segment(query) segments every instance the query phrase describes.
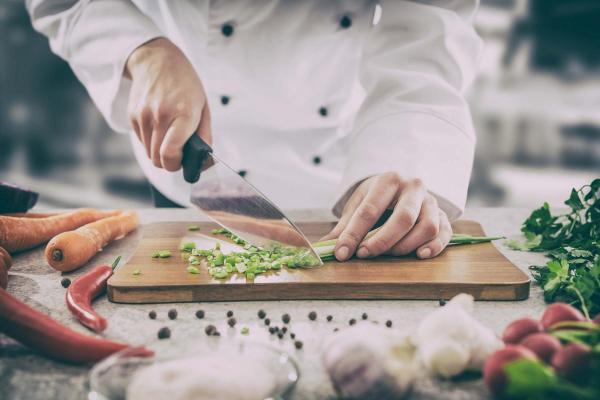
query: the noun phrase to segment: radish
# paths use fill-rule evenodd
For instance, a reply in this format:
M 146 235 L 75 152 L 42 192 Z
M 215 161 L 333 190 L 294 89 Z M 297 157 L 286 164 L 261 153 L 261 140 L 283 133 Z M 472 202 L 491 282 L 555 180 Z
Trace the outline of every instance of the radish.
M 561 344 L 559 340 L 553 336 L 547 333 L 534 333 L 524 338 L 519 344 L 529 349 L 533 352 L 543 361 L 550 364 L 552 357 L 557 351 L 561 349 Z
M 486 360 L 483 371 L 484 381 L 489 390 L 495 395 L 502 395 L 504 392 L 508 382 L 504 368 L 505 365 L 510 362 L 522 359 L 537 360 L 536 356 L 532 351 L 525 347 L 520 345 L 514 345 L 510 344 L 505 347 L 495 352 Z
M 585 317 L 580 311 L 573 307 L 565 303 L 554 303 L 547 307 L 543 314 L 541 319 L 541 323 L 544 329 L 548 329 L 557 323 L 565 321 L 586 321 Z
M 552 366 L 554 367 L 558 374 L 569 380 L 576 382 L 580 382 L 585 381 L 589 372 L 592 356 L 592 351 L 589 346 L 577 343 L 570 343 L 565 346 L 555 353 L 552 359 Z
M 508 344 L 517 344 L 527 336 L 531 334 L 542 332 L 544 331 L 542 324 L 538 321 L 531 318 L 521 318 L 510 323 L 505 329 L 502 336 L 503 341 Z

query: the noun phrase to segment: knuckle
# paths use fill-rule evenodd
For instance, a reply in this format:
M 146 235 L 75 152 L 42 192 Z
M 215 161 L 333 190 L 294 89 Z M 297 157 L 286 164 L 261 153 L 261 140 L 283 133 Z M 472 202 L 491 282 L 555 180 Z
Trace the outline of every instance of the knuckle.
M 394 247 L 391 252 L 393 256 L 401 256 L 409 254 L 412 250 L 413 249 L 409 249 L 405 244 L 401 243 L 400 243 L 395 246 Z
M 167 119 L 169 119 L 172 114 L 172 108 L 170 104 L 162 102 L 155 106 L 154 114 L 156 119 L 159 121 L 163 121 Z
M 147 121 L 151 119 L 152 119 L 153 112 L 150 106 L 145 105 L 140 108 L 139 108 L 137 113 L 138 113 L 139 118 L 143 121 Z
M 339 240 L 341 242 L 349 244 L 353 246 L 354 247 L 360 243 L 362 239 L 362 237 L 355 232 L 350 230 L 349 231 L 345 231 L 340 235 Z
M 368 241 L 367 245 L 371 253 L 375 255 L 382 253 L 390 249 L 394 244 L 393 240 L 389 237 L 373 237 Z
M 400 186 L 402 182 L 402 179 L 400 175 L 396 172 L 389 172 L 385 174 L 384 173 L 383 177 L 386 183 L 393 186 Z
M 439 224 L 437 224 L 432 221 L 426 221 L 428 222 L 424 222 L 424 224 L 423 229 L 425 234 L 428 238 L 432 238 L 437 237 L 440 231 L 440 229 Z
M 409 226 L 413 226 L 415 223 L 417 219 L 417 214 L 414 210 L 410 209 L 404 209 L 399 212 L 398 219 L 399 223 L 404 227 Z
M 357 213 L 358 218 L 364 221 L 372 223 L 376 222 L 379 216 L 379 210 L 374 204 L 365 202 L 360 207 Z
M 425 186 L 423 180 L 419 178 L 415 178 L 410 181 L 410 183 L 411 185 L 416 188 L 424 188 Z

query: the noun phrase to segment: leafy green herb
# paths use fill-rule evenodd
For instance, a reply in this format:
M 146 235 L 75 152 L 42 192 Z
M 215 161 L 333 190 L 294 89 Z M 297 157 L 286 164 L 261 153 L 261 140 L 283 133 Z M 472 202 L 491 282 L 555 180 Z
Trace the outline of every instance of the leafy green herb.
M 137 269 L 133 271 L 132 274 L 132 275 L 136 276 L 141 274 L 141 271 L 138 269 Z
M 241 333 L 243 335 L 248 335 L 250 332 L 249 328 L 245 326 L 243 328 L 242 326 Z
M 571 209 L 567 214 L 553 215 L 547 203 L 535 210 L 524 222 L 521 229 L 525 237 L 525 241 L 507 241 L 507 245 L 513 249 L 527 251 L 546 251 L 551 259 L 544 266 L 530 266 L 533 277 L 543 287 L 545 300 L 549 302 L 561 301 L 570 303 L 579 308 L 587 317 L 600 313 L 600 179 L 596 179 L 578 190 L 573 189 L 565 203 Z
M 187 268 L 187 272 L 193 274 L 199 274 L 200 272 L 198 268 L 194 266 L 188 266 Z

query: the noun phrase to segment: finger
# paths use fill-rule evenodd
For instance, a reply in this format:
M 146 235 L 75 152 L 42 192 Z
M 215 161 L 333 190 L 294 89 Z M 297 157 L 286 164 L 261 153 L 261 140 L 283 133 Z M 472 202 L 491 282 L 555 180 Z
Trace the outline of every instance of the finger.
M 422 206 L 420 214 L 416 224 L 410 232 L 390 249 L 388 253 L 397 256 L 409 254 L 420 246 L 436 238 L 440 231 L 440 215 L 438 206 L 436 200 L 431 196 L 426 196 Z
M 197 132 L 198 134 L 207 144 L 212 145 L 212 138 L 211 117 L 210 110 L 207 102 L 202 110 L 200 123 Z
M 345 261 L 353 254 L 368 232 L 375 224 L 386 209 L 394 200 L 398 190 L 398 186 L 389 184 L 386 179 L 378 177 L 369 188 L 363 200 L 352 214 L 348 223 L 339 236 L 335 250 L 336 258 L 340 261 Z
M 340 236 L 341 232 L 345 229 L 351 217 L 354 213 L 356 209 L 364 198 L 364 194 L 359 186 L 354 192 L 346 203 L 343 209 L 342 214 L 339 220 L 333 229 L 329 233 L 318 241 L 323 241 L 332 239 L 336 239 Z
M 391 249 L 393 245 L 399 241 L 412 229 L 416 222 L 421 210 L 422 204 L 426 194 L 425 188 L 420 180 L 413 180 L 404 184 L 392 213 L 386 222 L 373 236 L 361 243 L 357 256 L 362 257 L 371 257 L 379 255 Z
M 140 143 L 144 143 L 142 141 L 141 135 L 141 131 L 136 119 L 134 118 L 132 118 L 130 119 L 131 125 Z
M 165 127 L 164 124 L 160 124 L 164 126 L 156 125 L 153 131 L 152 135 L 151 140 L 150 152 L 152 161 L 155 166 L 159 168 L 163 168 L 160 155 L 160 148 L 166 134 L 167 127 Z
M 441 253 L 446 247 L 449 243 L 451 239 L 452 235 L 452 228 L 450 223 L 445 213 L 440 210 L 440 232 L 436 238 L 426 243 L 417 249 L 417 256 L 422 259 L 430 258 L 435 257 Z
M 171 172 L 176 171 L 180 168 L 183 156 L 183 147 L 189 138 L 197 128 L 192 118 L 186 116 L 177 118 L 172 122 L 167 131 L 160 147 L 160 158 L 163 168 Z
M 153 120 L 151 111 L 148 109 L 144 109 L 139 116 L 138 121 L 140 128 L 141 135 L 141 139 L 146 151 L 148 158 L 151 158 L 151 141 L 153 126 Z

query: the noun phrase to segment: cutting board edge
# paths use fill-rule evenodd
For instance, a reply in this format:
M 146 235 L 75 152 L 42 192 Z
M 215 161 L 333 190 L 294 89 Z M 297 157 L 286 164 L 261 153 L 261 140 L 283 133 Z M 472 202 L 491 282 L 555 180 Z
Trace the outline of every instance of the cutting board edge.
M 233 285 L 229 284 L 200 286 L 194 285 L 141 289 L 137 286 L 133 291 L 126 287 L 112 286 L 108 288 L 108 296 L 110 301 L 117 303 L 161 303 L 184 302 L 254 301 L 303 300 L 431 300 L 448 299 L 459 293 L 470 293 L 477 301 L 509 301 L 524 300 L 529 298 L 531 281 L 527 280 L 518 284 L 510 283 L 479 284 L 465 283 L 454 285 L 451 289 L 445 284 L 420 283 L 397 285 L 391 289 L 389 284 L 384 283 L 367 285 L 363 283 L 345 284 L 343 291 L 337 290 L 335 295 L 331 295 L 331 284 L 313 283 L 310 291 L 305 286 L 311 283 L 277 283 L 277 294 L 273 295 L 273 284 Z M 359 292 L 353 287 L 360 288 Z

